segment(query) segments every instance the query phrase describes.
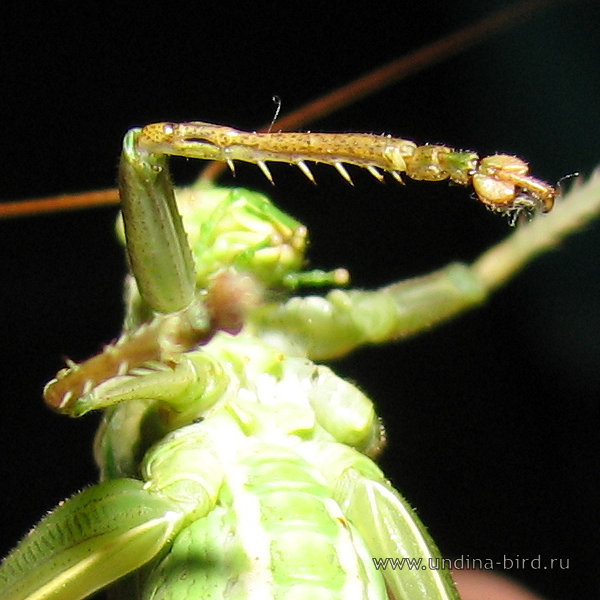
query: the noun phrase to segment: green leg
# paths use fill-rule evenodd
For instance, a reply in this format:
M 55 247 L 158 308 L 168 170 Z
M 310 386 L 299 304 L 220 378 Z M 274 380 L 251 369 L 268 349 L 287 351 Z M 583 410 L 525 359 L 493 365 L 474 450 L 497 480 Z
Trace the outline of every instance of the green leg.
M 223 476 L 221 464 L 213 451 L 209 437 L 203 427 L 194 425 L 175 431 L 146 454 L 142 470 L 143 481 L 125 478 L 106 481 L 85 490 L 61 504 L 43 519 L 6 558 L 0 567 L 0 597 L 4 600 L 80 600 L 147 564 L 174 538 L 181 528 L 210 512 L 214 507 Z
M 79 600 L 102 588 L 151 560 L 176 531 L 184 515 L 172 501 L 145 490 L 143 482 L 130 479 L 120 479 L 99 484 L 83 491 L 61 504 L 38 524 L 7 557 L 0 567 L 0 588 L 2 600 Z
M 407 337 L 434 326 L 484 302 L 489 294 L 512 278 L 537 256 L 553 248 L 600 212 L 600 178 L 596 176 L 569 192 L 551 213 L 539 215 L 529 222 L 519 226 L 511 236 L 485 252 L 471 265 L 455 263 L 429 275 L 389 285 L 374 291 L 350 290 L 333 290 L 324 298 L 315 296 L 291 299 L 284 304 L 272 304 L 261 308 L 255 316 L 255 322 L 262 331 L 272 336 L 278 331 L 285 331 L 296 347 L 304 348 L 309 357 L 315 360 L 324 360 L 341 356 L 362 345 L 381 343 Z

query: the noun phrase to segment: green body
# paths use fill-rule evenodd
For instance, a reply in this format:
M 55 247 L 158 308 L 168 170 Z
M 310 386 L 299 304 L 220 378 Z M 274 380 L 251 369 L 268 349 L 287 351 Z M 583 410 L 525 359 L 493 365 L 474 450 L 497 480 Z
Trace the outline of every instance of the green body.
M 121 194 L 132 274 L 126 286 L 127 311 L 123 338 L 90 361 L 64 369 L 45 389 L 47 403 L 71 417 L 102 408 L 105 415 L 94 446 L 102 481 L 61 504 L 40 522 L 0 566 L 0 597 L 4 600 L 75 600 L 107 587 L 113 600 L 389 600 L 450 600 L 458 597 L 448 571 L 437 570 L 439 551 L 412 510 L 373 463 L 385 439 L 372 402 L 359 389 L 316 362 L 340 356 L 361 345 L 383 343 L 416 333 L 478 304 L 525 263 L 599 211 L 598 180 L 591 181 L 584 199 L 574 194 L 562 211 L 534 221 L 469 265 L 454 264 L 428 276 L 370 291 L 334 289 L 324 296 L 289 297 L 282 292 L 306 283 L 317 285 L 341 281 L 340 272 L 302 271 L 307 230 L 264 197 L 249 191 L 199 187 L 181 191 L 175 204 L 164 157 L 139 148 L 135 129 L 126 136 L 121 169 Z M 376 570 L 375 561 L 387 558 L 422 560 L 420 569 Z

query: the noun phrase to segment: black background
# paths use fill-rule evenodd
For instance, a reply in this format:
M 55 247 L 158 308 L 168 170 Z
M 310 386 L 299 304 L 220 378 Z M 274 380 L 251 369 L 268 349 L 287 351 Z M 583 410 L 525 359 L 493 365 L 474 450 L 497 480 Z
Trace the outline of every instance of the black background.
M 577 598 L 597 592 L 597 434 L 600 381 L 600 269 L 597 258 L 600 227 L 597 223 L 530 267 L 482 309 L 408 343 L 360 351 L 335 367 L 358 384 L 375 400 L 388 427 L 390 441 L 383 463 L 386 472 L 417 508 L 446 555 L 476 558 L 533 557 L 569 559 L 569 570 L 513 570 L 509 573 L 552 599 Z M 282 99 L 285 112 L 397 56 L 477 19 L 505 3 L 470 0 L 457 3 L 339 3 L 221 3 L 163 3 L 163 7 L 115 8 L 104 2 L 2 8 L 2 160 L 0 193 L 5 200 L 101 188 L 113 185 L 121 136 L 129 127 L 159 120 L 201 120 L 251 129 L 272 119 L 274 93 Z M 82 360 L 118 334 L 121 315 L 120 286 L 124 264 L 111 232 L 116 209 L 105 209 L 0 222 L 2 335 L 0 550 L 6 551 L 49 507 L 96 478 L 90 448 L 96 417 L 73 421 L 50 413 L 39 400 L 42 386 L 61 365 L 61 356 Z M 552 180 L 576 171 L 588 174 L 600 160 L 600 40 L 600 10 L 595 2 L 573 2 L 545 12 L 468 51 L 309 127 L 315 130 L 388 132 L 422 142 L 441 142 L 487 154 L 500 150 L 526 157 L 538 176 Z M 369 175 L 353 171 L 356 187 L 348 187 L 331 168 L 316 169 L 317 189 L 290 166 L 273 167 L 277 187 L 268 186 L 254 167 L 238 166 L 237 184 L 265 189 L 284 209 L 306 222 L 312 233 L 312 265 L 350 267 L 355 285 L 369 287 L 432 270 L 454 259 L 469 260 L 510 231 L 505 221 L 477 205 L 463 188 L 427 184 L 377 185 Z

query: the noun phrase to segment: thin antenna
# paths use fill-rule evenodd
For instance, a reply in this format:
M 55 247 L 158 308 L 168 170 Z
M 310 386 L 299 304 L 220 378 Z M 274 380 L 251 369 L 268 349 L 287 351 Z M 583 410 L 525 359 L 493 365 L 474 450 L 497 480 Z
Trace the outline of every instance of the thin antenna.
M 119 203 L 118 189 L 106 189 L 72 194 L 65 194 L 49 197 L 1 203 L 0 206 L 0 219 L 4 219 L 38 215 L 57 212 L 94 208 Z

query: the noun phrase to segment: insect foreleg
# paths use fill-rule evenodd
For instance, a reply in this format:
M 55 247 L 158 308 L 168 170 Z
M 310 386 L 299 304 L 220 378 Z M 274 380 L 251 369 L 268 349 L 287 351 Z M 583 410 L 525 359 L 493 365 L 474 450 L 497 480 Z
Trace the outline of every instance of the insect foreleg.
M 68 392 L 61 403 L 51 406 L 56 410 L 73 417 L 78 417 L 90 411 L 108 408 L 121 403 L 151 398 L 156 402 L 176 412 L 185 423 L 189 412 L 195 414 L 208 408 L 214 400 L 216 392 L 226 385 L 221 367 L 209 355 L 200 353 L 189 353 L 171 357 L 167 362 L 149 361 L 138 367 L 125 371 L 95 385 L 91 385 L 79 395 Z M 61 382 L 69 377 L 69 372 L 64 379 L 58 378 L 49 383 L 45 391 L 45 396 L 48 402 Z
M 201 122 L 167 123 L 146 125 L 139 135 L 139 145 L 147 151 L 226 162 L 233 171 L 234 160 L 250 162 L 259 166 L 269 181 L 273 180 L 267 165 L 267 161 L 284 162 L 296 165 L 308 179 L 314 183 L 314 178 L 305 161 L 327 164 L 335 167 L 343 178 L 352 183 L 345 164 L 354 165 L 366 169 L 379 181 L 384 180 L 381 171 L 389 173 L 401 183 L 403 173 L 414 180 L 435 181 L 450 180 L 461 185 L 473 185 L 478 199 L 492 210 L 510 214 L 522 211 L 550 211 L 558 194 L 555 188 L 547 183 L 531 176 L 526 162 L 516 157 L 502 154 L 480 158 L 476 153 L 439 145 L 417 145 L 414 141 L 389 136 L 359 133 L 307 133 L 285 132 L 262 133 L 241 131 L 228 127 Z
M 125 135 L 119 173 L 119 186 L 127 246 L 132 271 L 144 300 L 158 313 L 171 313 L 186 308 L 193 301 L 196 279 L 192 256 L 177 208 L 168 169 L 167 158 L 164 154 L 147 153 L 139 148 L 138 139 L 141 130 L 132 129 Z
M 455 263 L 429 275 L 388 285 L 374 291 L 352 290 L 333 290 L 324 297 L 311 296 L 293 298 L 282 304 L 272 304 L 259 308 L 255 315 L 256 321 L 265 332 L 270 333 L 278 329 L 285 329 L 289 338 L 306 351 L 311 358 L 321 360 L 341 356 L 361 345 L 380 343 L 406 337 L 443 322 L 483 302 L 492 291 L 505 283 L 538 255 L 554 247 L 600 212 L 600 178 L 596 175 L 564 196 L 563 200 L 553 213 L 538 216 L 520 227 L 509 237 L 484 253 L 471 265 Z
M 372 291 L 335 289 L 324 296 L 295 297 L 282 304 L 267 305 L 257 310 L 256 321 L 267 332 L 285 328 L 288 337 L 305 349 L 309 357 L 315 360 L 322 360 L 343 356 L 360 345 L 382 343 L 411 335 L 448 319 L 485 301 L 486 289 L 467 265 L 455 263 L 429 275 L 401 282 Z
M 146 152 L 138 143 L 140 129 L 132 129 L 125 135 L 119 173 L 119 181 L 124 228 L 131 268 L 144 309 L 156 316 L 152 321 L 121 337 L 115 344 L 107 346 L 102 353 L 80 365 L 70 362 L 44 390 L 45 400 L 52 408 L 77 417 L 91 410 L 108 407 L 125 400 L 137 398 L 146 393 L 143 381 L 156 388 L 150 396 L 174 403 L 190 377 L 195 381 L 195 374 L 186 372 L 186 365 L 176 363 L 180 354 L 211 335 L 211 321 L 206 304 L 196 298 L 196 270 L 171 183 L 166 155 Z M 140 384 L 135 369 L 143 366 L 146 377 Z

